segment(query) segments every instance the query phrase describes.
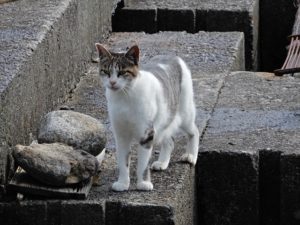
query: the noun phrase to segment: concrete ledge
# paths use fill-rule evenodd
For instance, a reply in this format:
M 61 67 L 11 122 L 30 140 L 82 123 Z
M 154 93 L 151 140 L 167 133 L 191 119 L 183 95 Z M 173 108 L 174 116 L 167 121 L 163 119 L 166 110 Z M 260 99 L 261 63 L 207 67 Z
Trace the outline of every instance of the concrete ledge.
M 281 225 L 288 224 L 294 225 L 299 224 L 300 220 L 300 188 L 299 190 L 300 184 L 300 160 L 299 145 L 298 148 L 293 151 L 289 152 L 283 153 L 280 158 L 280 162 L 281 184 L 281 192 L 280 190 L 281 201 L 280 208 L 281 206 L 280 217 Z
M 259 203 L 260 224 L 271 225 L 279 225 L 280 223 L 280 189 L 280 159 L 281 151 L 269 149 L 263 149 L 259 150 L 259 161 L 260 159 L 259 168 L 259 197 L 260 205 Z
M 124 8 L 120 8 L 113 17 L 113 31 L 117 32 L 132 31 L 144 31 L 148 33 L 152 33 L 160 31 L 186 31 L 192 33 L 202 30 L 207 31 L 216 31 L 220 32 L 229 31 L 239 31 L 244 32 L 245 37 L 246 70 L 252 69 L 255 70 L 259 67 L 258 56 L 258 34 L 259 12 L 259 2 L 255 0 L 239 1 L 241 0 L 229 0 L 223 1 L 219 0 L 207 1 L 202 0 L 180 1 L 179 0 L 173 1 L 169 0 L 165 1 L 151 0 L 126 0 Z
M 22 225 L 39 225 L 43 224 L 48 225 L 54 224 L 69 225 L 80 225 L 84 224 L 93 225 L 104 224 L 104 217 L 103 208 L 102 204 L 98 202 L 78 201 L 58 201 L 52 200 L 48 201 L 42 200 L 28 200 L 24 201 L 11 203 L 0 203 L 0 220 L 1 224 L 10 225 Z
M 95 225 L 104 224 L 104 207 L 101 202 L 97 201 L 63 201 L 61 205 L 61 221 L 57 224 L 68 225 L 83 225 L 81 224 Z
M 75 0 L 61 0 L 49 1 L 43 0 L 39 1 L 23 0 L 0 5 L 0 75 L 0 144 L 14 145 L 18 143 L 28 143 L 30 132 L 35 135 L 37 126 L 42 115 L 64 101 L 68 91 L 74 87 L 82 73 L 87 69 L 86 64 L 90 61 L 92 52 L 94 48 L 93 43 L 97 40 L 103 40 L 110 30 L 111 13 L 114 8 L 116 1 L 107 1 L 89 0 L 84 2 Z M 1 159 L 1 167 L 6 166 L 5 157 Z
M 149 58 L 159 54 L 161 55 L 168 54 L 181 56 L 188 64 L 192 71 L 194 78 L 208 74 L 225 73 L 236 70 L 244 70 L 244 59 L 243 55 L 244 47 L 244 40 L 242 32 L 201 32 L 194 34 L 183 32 L 162 32 L 150 35 L 142 32 L 138 33 L 117 32 L 111 36 L 108 42 L 108 47 L 110 47 L 116 51 L 122 51 L 134 44 L 139 44 L 141 49 L 141 63 L 146 62 Z
M 244 224 L 253 225 L 258 224 L 258 158 L 255 152 L 240 152 L 227 150 L 225 145 L 222 149 L 210 148 L 207 143 L 212 143 L 214 141 L 205 139 L 203 148 L 207 149 L 199 153 L 199 160 L 197 170 L 198 187 L 197 190 L 199 204 L 198 209 L 199 220 L 201 224 L 232 224 L 237 225 Z M 218 143 L 218 139 L 212 138 L 215 139 Z
M 135 188 L 135 179 L 132 179 L 132 185 L 129 192 L 117 193 L 111 191 L 111 184 L 115 181 L 117 173 L 112 135 L 109 131 L 108 135 L 109 139 L 107 148 L 112 150 L 103 166 L 102 178 L 98 187 L 94 187 L 87 200 L 105 202 L 105 224 L 195 224 L 197 220 L 195 200 L 195 179 L 194 168 L 178 162 L 179 157 L 184 149 L 186 141 L 180 136 L 176 138 L 176 148 L 168 170 L 161 172 L 152 172 L 152 179 L 155 189 L 151 192 L 138 192 Z M 198 110 L 197 124 L 201 133 L 205 129 L 207 119 L 216 100 L 216 96 L 227 73 L 233 68 L 243 68 L 243 59 L 238 59 L 239 53 L 243 48 L 243 35 L 239 33 L 210 33 L 200 32 L 196 34 L 190 34 L 183 32 L 162 32 L 158 34 L 149 35 L 142 33 L 114 33 L 107 42 L 108 47 L 118 51 L 122 51 L 134 43 L 138 43 L 141 49 L 141 63 L 146 62 L 151 57 L 158 54 L 174 54 L 184 58 L 192 70 L 195 91 L 197 96 L 196 103 Z M 89 74 L 82 78 L 73 93 L 68 105 L 81 112 L 87 113 L 107 122 L 108 128 L 107 113 L 99 114 L 106 105 L 96 68 L 92 67 Z M 91 98 L 84 93 L 96 93 Z M 132 167 L 132 174 L 134 178 L 135 163 Z M 132 161 L 136 162 L 136 156 L 134 155 Z M 215 60 L 217 56 L 221 60 Z M 152 160 L 158 156 L 154 155 Z M 90 84 L 94 84 L 92 88 Z
M 197 170 L 198 178 L 198 189 L 201 193 L 205 190 L 210 193 L 216 190 L 215 194 L 199 194 L 199 203 L 203 210 L 198 212 L 203 214 L 203 224 L 213 224 L 217 218 L 219 223 L 242 224 L 285 224 L 287 219 L 291 219 L 290 224 L 297 224 L 297 204 L 299 207 L 298 188 L 298 170 L 296 165 L 299 161 L 295 149 L 299 148 L 300 123 L 299 116 L 299 79 L 287 76 L 280 78 L 268 73 L 235 72 L 226 77 L 217 102 L 200 146 L 202 151 L 199 156 L 199 162 Z M 218 187 L 224 187 L 231 191 L 232 197 L 224 202 L 226 197 Z M 241 212 L 245 213 L 246 207 L 248 215 L 240 216 Z M 241 190 L 241 194 L 235 194 L 237 188 Z M 217 201 L 216 196 L 222 196 Z M 240 174 L 247 171 L 244 176 Z M 236 206 L 230 210 L 230 206 Z

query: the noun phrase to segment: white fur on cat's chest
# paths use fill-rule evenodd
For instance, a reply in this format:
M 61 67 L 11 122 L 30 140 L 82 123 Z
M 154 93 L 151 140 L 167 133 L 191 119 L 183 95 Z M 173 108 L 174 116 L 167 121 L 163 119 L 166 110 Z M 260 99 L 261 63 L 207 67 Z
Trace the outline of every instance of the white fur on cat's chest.
M 134 96 L 117 96 L 117 93 L 111 93 L 106 96 L 109 98 L 114 98 L 112 99 L 108 99 L 108 105 L 109 115 L 113 125 L 114 129 L 122 130 L 127 132 L 131 134 L 135 138 L 140 138 L 144 133 L 145 129 L 147 129 L 149 125 L 153 124 L 158 110 L 157 106 L 153 100 L 142 94 Z

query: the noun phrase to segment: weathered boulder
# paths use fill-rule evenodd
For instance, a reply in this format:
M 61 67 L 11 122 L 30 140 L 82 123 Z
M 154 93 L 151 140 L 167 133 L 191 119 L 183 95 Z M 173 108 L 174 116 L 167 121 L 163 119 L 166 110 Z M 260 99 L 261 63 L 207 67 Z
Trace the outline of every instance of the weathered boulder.
M 38 143 L 52 143 L 61 142 L 79 149 L 85 150 L 95 156 L 99 154 L 105 147 L 106 141 L 105 127 L 100 121 L 90 116 L 80 113 L 68 110 L 61 110 L 57 111 L 53 111 L 45 115 L 42 120 L 40 126 L 38 134 Z
M 23 168 L 27 173 L 44 184 L 55 186 L 63 186 L 67 184 L 74 184 L 85 180 L 97 174 L 99 166 L 99 163 L 96 157 L 82 150 L 74 150 L 72 146 L 68 146 L 60 143 L 42 144 L 34 143 L 28 146 L 17 145 L 13 152 L 13 155 L 17 164 Z
M 0 0 L 0 4 L 9 2 L 14 1 L 16 0 Z

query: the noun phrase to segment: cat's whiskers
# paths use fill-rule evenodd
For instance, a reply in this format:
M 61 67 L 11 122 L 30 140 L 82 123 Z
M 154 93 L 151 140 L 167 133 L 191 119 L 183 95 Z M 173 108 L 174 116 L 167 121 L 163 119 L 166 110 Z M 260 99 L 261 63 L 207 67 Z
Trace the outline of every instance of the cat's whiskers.
M 125 96 L 129 98 L 129 94 L 127 88 L 127 86 L 123 88 L 122 91 L 124 93 L 124 97 Z

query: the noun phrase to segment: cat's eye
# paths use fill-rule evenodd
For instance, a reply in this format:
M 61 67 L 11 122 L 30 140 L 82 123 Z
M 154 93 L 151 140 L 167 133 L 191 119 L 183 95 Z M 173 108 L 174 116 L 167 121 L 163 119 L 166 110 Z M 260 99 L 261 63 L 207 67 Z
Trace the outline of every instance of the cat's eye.
M 123 76 L 128 72 L 124 71 L 119 71 L 118 74 L 118 76 Z
M 110 72 L 106 70 L 101 70 L 101 72 L 109 76 L 110 78 Z

